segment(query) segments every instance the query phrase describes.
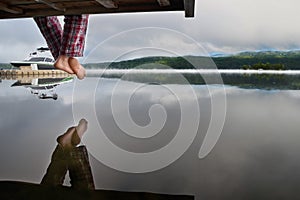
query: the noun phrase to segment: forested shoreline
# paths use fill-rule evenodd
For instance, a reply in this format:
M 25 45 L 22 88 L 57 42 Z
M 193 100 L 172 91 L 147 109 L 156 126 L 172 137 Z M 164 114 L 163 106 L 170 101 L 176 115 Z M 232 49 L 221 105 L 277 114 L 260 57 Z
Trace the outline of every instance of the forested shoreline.
M 222 69 L 259 69 L 290 70 L 300 70 L 300 51 L 289 51 L 285 52 L 281 51 L 263 51 L 261 52 L 245 52 L 237 54 L 231 55 L 225 55 L 213 57 L 199 56 L 166 57 L 156 56 L 158 57 L 146 57 L 123 61 L 114 62 L 98 63 L 88 63 L 84 64 L 85 68 L 90 69 L 101 69 L 105 68 L 120 69 L 130 69 L 134 68 L 149 69 L 165 69 L 169 68 L 174 69 L 211 69 L 215 68 Z M 5 63 L 0 63 L 0 68 L 5 69 L 9 69 L 13 67 L 9 64 Z
M 172 57 L 147 57 L 124 61 L 114 62 L 108 63 L 91 63 L 85 64 L 85 68 L 108 68 L 121 69 L 144 68 L 148 69 L 151 68 L 155 68 L 162 69 L 166 68 L 179 69 L 210 69 L 214 68 L 223 69 L 245 69 L 247 65 L 247 69 L 263 69 L 286 70 L 300 70 L 300 51 L 291 51 L 287 52 L 275 51 L 265 51 L 261 52 L 245 52 L 233 55 L 220 56 L 216 57 L 194 56 Z

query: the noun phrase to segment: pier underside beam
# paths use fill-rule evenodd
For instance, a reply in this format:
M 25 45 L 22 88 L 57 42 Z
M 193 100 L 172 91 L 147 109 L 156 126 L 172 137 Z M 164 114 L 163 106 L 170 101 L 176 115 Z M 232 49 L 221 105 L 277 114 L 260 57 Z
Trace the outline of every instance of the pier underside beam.
M 59 8 L 58 5 L 57 7 L 55 3 L 50 2 L 46 0 L 35 0 L 35 2 L 40 3 L 42 3 L 54 9 L 59 11 L 63 11 L 64 13 L 65 9 L 63 8 Z
M 23 10 L 19 8 L 10 6 L 8 4 L 0 2 L 0 10 L 13 14 L 22 14 L 23 12 Z
M 168 0 L 157 0 L 160 6 L 170 6 L 170 1 Z
M 194 14 L 194 8 L 195 0 L 2 0 L 0 4 L 0 19 L 19 18 L 23 18 L 41 16 L 51 16 L 68 15 L 91 14 L 119 13 L 142 12 L 157 12 L 180 11 L 184 11 L 186 17 L 192 17 Z
M 112 0 L 94 0 L 106 8 L 118 8 L 118 6 L 116 2 Z

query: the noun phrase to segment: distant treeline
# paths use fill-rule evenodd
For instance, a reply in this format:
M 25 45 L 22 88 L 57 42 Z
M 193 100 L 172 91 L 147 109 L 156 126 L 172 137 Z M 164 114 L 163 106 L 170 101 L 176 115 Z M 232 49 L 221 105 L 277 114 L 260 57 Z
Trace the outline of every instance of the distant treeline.
M 285 70 L 286 68 L 284 64 L 276 63 L 278 64 L 264 63 L 255 63 L 257 64 L 249 65 L 243 65 L 243 67 L 242 68 L 246 70 L 250 69 L 253 70 Z
M 11 69 L 13 66 L 11 64 L 5 63 L 0 63 L 0 69 Z
M 108 63 L 93 63 L 85 64 L 85 68 L 110 68 L 121 69 L 144 68 L 156 68 L 161 69 L 165 68 L 180 69 L 196 69 L 194 68 L 209 69 L 215 68 L 222 69 L 242 69 L 249 68 L 255 69 L 255 68 L 259 69 L 296 70 L 300 70 L 300 51 L 283 52 L 277 51 L 267 51 L 263 52 L 246 52 L 230 56 L 216 57 L 193 56 L 175 57 L 148 57 L 124 61 Z
M 152 69 L 163 69 L 167 68 L 176 69 L 193 69 L 197 68 L 204 69 L 211 69 L 215 68 L 222 69 L 259 69 L 296 70 L 300 70 L 300 51 L 291 51 L 287 52 L 277 51 L 265 51 L 261 52 L 244 52 L 239 54 L 215 57 L 195 56 L 171 57 L 147 57 L 130 60 L 116 62 L 98 63 L 88 63 L 83 65 L 88 69 L 112 68 L 117 69 L 131 69 L 135 68 Z M 5 69 L 9 69 L 13 67 L 9 64 L 0 64 L 0 68 Z

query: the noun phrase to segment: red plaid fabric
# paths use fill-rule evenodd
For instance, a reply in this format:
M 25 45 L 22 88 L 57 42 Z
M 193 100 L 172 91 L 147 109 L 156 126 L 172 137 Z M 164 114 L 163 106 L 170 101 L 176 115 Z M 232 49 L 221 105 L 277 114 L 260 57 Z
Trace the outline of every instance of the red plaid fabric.
M 59 55 L 65 55 L 71 57 L 82 57 L 84 49 L 86 32 L 87 31 L 88 19 L 89 15 L 72 15 L 70 16 L 65 16 L 64 20 L 65 24 L 63 29 L 57 17 L 55 16 L 39 17 L 35 17 L 34 19 L 46 41 L 49 48 L 54 58 L 57 59 Z

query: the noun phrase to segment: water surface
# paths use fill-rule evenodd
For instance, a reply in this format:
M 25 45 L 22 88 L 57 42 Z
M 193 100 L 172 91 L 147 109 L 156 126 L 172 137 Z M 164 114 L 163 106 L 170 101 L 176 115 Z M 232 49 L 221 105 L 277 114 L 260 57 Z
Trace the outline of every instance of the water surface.
M 288 87 L 279 82 L 273 83 L 273 87 L 259 88 L 253 83 L 244 88 L 241 84 L 210 85 L 200 84 L 182 84 L 160 81 L 163 77 L 154 81 L 131 81 L 124 75 L 122 79 L 91 76 L 82 81 L 77 80 L 56 86 L 54 92 L 58 95 L 58 99 L 40 99 L 37 94 L 32 94 L 30 89 L 23 86 L 11 87 L 17 80 L 3 80 L 0 84 L 1 111 L 0 130 L 2 138 L 0 142 L 0 180 L 13 180 L 39 183 L 41 180 L 50 161 L 50 157 L 56 145 L 56 137 L 66 131 L 68 127 L 76 125 L 81 117 L 89 120 L 89 128 L 83 140 L 89 151 L 96 188 L 129 191 L 144 191 L 173 194 L 193 194 L 198 199 L 295 199 L 300 180 L 299 170 L 300 166 L 299 152 L 300 148 L 300 94 L 296 87 Z M 191 144 L 180 158 L 163 168 L 145 173 L 130 173 L 119 170 L 121 165 L 131 166 L 133 170 L 148 163 L 142 159 L 131 160 L 109 151 L 110 142 L 124 151 L 137 155 L 142 155 L 162 149 L 172 142 L 176 136 L 183 120 L 190 122 L 191 126 L 184 126 L 184 131 L 188 137 L 194 130 L 192 126 L 197 124 L 198 128 Z M 224 90 L 226 95 L 226 115 L 220 138 L 210 153 L 202 159 L 199 158 L 199 151 L 212 119 L 212 113 L 219 110 L 212 110 L 224 106 Z M 131 127 L 124 127 L 120 119 L 126 121 L 127 112 L 131 120 L 142 132 L 125 132 Z M 195 101 L 199 108 L 199 120 L 194 116 L 183 119 L 183 107 L 192 114 L 195 110 Z M 283 77 L 284 81 L 289 80 L 299 80 L 297 75 Z M 112 165 L 100 158 L 113 158 Z M 165 160 L 154 160 L 159 164 Z M 157 123 L 157 126 L 151 127 L 151 123 Z M 105 135 L 106 140 L 102 140 L 101 135 Z

